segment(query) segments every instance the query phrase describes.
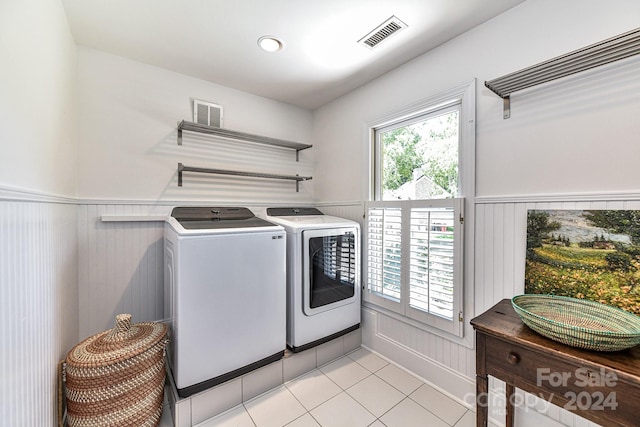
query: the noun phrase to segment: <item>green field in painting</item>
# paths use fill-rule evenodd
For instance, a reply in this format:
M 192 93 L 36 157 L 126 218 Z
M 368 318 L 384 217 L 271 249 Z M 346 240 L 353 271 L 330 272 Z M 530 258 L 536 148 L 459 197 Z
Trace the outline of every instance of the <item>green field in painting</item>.
M 584 248 L 573 245 L 568 247 L 545 244 L 543 246 L 530 250 L 527 256 L 525 275 L 525 293 L 551 294 L 590 299 L 615 306 L 640 315 L 640 263 L 637 258 L 633 258 L 627 268 L 621 269 L 612 267 L 607 255 L 615 253 L 615 250 Z

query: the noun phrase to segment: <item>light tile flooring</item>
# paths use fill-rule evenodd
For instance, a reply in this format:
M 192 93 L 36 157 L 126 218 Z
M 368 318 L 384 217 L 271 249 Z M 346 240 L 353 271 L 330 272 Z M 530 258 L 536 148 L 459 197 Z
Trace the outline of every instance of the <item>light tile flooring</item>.
M 452 427 L 471 427 L 475 425 L 475 413 L 403 370 L 363 348 L 355 351 L 250 400 L 198 425 L 197 427 L 353 427 Z M 165 416 L 160 426 L 165 426 Z

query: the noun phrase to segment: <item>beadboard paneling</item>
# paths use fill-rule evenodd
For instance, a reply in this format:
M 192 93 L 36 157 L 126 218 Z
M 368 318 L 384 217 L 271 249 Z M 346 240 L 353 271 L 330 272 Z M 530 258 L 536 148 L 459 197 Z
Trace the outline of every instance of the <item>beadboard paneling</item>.
M 110 204 L 103 205 L 78 205 L 79 264 L 79 300 L 80 336 L 83 338 L 113 327 L 115 315 L 122 313 L 130 313 L 136 323 L 163 319 L 163 221 L 151 222 L 101 222 L 101 216 L 167 215 L 172 207 L 166 206 Z
M 163 232 L 164 222 L 159 221 L 145 222 L 101 222 L 101 216 L 118 217 L 122 216 L 169 215 L 173 206 L 146 204 L 126 204 L 112 203 L 96 204 L 84 203 L 78 205 L 79 273 L 79 297 L 80 337 L 84 338 L 112 327 L 115 315 L 124 312 L 133 314 L 133 322 L 153 321 L 163 319 Z M 325 214 L 339 216 L 362 223 L 362 203 L 348 203 L 340 205 L 318 205 Z M 265 208 L 251 205 L 252 210 L 257 213 Z
M 4 373 L 0 386 L 0 424 L 8 426 L 46 426 L 55 424 L 57 403 L 57 364 L 78 340 L 77 296 L 77 239 L 76 206 L 72 204 L 12 201 L 0 201 L 0 337 L 0 372 Z
M 146 215 L 167 215 L 171 208 L 166 206 L 105 204 L 101 205 L 86 204 L 78 206 L 80 333 L 82 337 L 110 328 L 116 313 L 131 312 L 136 322 L 162 319 L 163 222 L 123 222 L 105 223 L 100 221 L 101 216 Z M 481 313 L 503 298 L 509 298 L 523 291 L 527 209 L 640 209 L 640 201 L 594 201 L 554 202 L 534 201 L 479 203 L 475 205 L 475 297 L 473 304 L 475 314 Z M 432 333 L 367 307 L 363 319 L 363 344 L 399 363 L 463 402 L 468 402 L 468 391 L 473 389 L 475 370 L 475 350 L 436 334 Z M 326 203 L 317 205 L 325 214 L 338 216 L 362 222 L 362 203 Z M 569 426 L 580 427 L 592 424 L 555 407 L 549 407 L 545 415 L 557 422 Z
M 475 311 L 476 315 L 486 311 L 498 301 L 524 292 L 527 211 L 531 209 L 564 209 L 568 210 L 587 209 L 640 209 L 640 201 L 605 200 L 547 201 L 542 197 L 536 201 L 508 201 L 476 204 L 476 233 L 475 237 L 476 257 L 476 290 Z M 574 427 L 596 426 L 598 425 L 553 405 L 547 405 L 527 394 L 527 400 L 534 403 L 526 411 L 543 408 L 542 412 L 549 418 L 563 425 Z M 498 381 L 493 381 L 496 393 L 504 393 L 503 384 Z M 468 372 L 469 377 L 475 372 Z M 518 411 L 525 412 L 520 407 Z
M 474 313 L 467 313 L 468 319 L 485 311 L 499 301 L 524 292 L 524 272 L 525 266 L 527 209 L 640 209 L 640 200 L 621 200 L 617 197 L 610 201 L 600 196 L 597 200 L 547 201 L 541 196 L 533 201 L 494 200 L 475 204 L 475 237 L 474 241 L 475 263 L 475 286 Z M 453 396 L 468 404 L 474 401 L 467 393 L 473 389 L 475 378 L 475 350 L 438 335 L 429 332 L 387 314 L 368 305 L 363 311 L 363 344 L 404 366 Z M 554 405 L 546 405 L 528 394 L 527 401 L 533 403 L 526 408 L 518 408 L 518 417 L 524 421 L 541 420 L 550 424 L 576 427 L 597 426 Z M 322 206 L 323 211 L 333 214 L 342 213 L 346 217 L 350 209 L 355 216 L 357 210 L 355 205 L 350 208 L 343 206 Z M 504 385 L 498 381 L 492 381 L 492 393 L 504 393 Z M 536 408 L 547 417 L 541 419 L 539 414 L 531 414 Z
M 353 202 L 349 203 L 337 204 L 332 204 L 328 203 L 315 205 L 325 214 L 340 217 L 352 220 L 357 222 L 362 225 L 363 223 L 364 207 L 363 203 L 359 202 Z

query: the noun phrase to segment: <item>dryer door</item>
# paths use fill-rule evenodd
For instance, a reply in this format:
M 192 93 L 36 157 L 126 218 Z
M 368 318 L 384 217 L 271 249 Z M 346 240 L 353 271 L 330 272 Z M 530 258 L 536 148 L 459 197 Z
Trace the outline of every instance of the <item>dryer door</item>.
M 304 252 L 303 257 L 303 269 L 304 279 L 303 283 L 304 313 L 309 316 L 354 302 L 359 294 L 360 290 L 360 270 L 359 239 L 357 227 L 340 228 L 312 230 L 303 231 Z

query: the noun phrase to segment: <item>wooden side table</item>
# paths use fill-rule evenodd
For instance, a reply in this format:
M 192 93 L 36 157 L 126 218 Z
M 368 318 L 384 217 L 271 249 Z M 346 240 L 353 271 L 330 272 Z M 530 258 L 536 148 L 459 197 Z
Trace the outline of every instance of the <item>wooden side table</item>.
M 514 427 L 514 390 L 518 388 L 604 426 L 622 426 L 635 427 L 640 426 L 640 346 L 623 351 L 609 353 L 582 350 L 547 339 L 526 326 L 515 312 L 509 299 L 504 299 L 486 312 L 470 321 L 476 332 L 476 371 L 477 427 L 486 427 L 488 420 L 488 374 L 506 382 L 506 427 Z

